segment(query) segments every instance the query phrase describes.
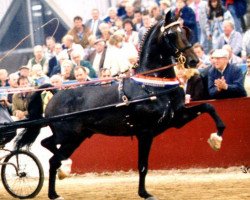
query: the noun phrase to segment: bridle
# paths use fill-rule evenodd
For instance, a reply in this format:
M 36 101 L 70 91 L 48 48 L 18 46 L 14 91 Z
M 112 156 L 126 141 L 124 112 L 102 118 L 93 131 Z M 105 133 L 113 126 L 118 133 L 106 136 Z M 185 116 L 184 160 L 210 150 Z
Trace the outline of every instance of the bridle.
M 167 39 L 168 42 L 171 48 L 173 48 L 175 51 L 175 55 L 176 53 L 178 57 L 181 53 L 182 53 L 186 51 L 188 49 L 192 48 L 192 44 L 189 43 L 186 47 L 182 48 L 181 49 L 176 47 L 176 45 L 175 45 L 171 42 L 172 41 Z M 175 21 L 177 22 L 173 22 L 165 26 L 163 25 L 160 29 L 162 34 L 164 34 L 165 31 L 169 30 L 169 28 L 173 28 L 172 27 L 177 25 L 180 26 L 181 24 L 181 22 L 179 21 Z

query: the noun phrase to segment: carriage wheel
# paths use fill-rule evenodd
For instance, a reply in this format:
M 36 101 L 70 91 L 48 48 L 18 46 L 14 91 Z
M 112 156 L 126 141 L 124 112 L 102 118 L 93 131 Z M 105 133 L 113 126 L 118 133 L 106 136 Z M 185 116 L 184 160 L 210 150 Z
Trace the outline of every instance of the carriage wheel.
M 44 179 L 44 174 L 43 169 L 39 161 L 35 155 L 28 151 L 19 150 L 12 152 L 5 158 L 4 163 L 7 163 L 2 166 L 1 174 L 2 182 L 5 188 L 9 194 L 16 198 L 22 199 L 35 197 L 40 191 L 43 185 Z

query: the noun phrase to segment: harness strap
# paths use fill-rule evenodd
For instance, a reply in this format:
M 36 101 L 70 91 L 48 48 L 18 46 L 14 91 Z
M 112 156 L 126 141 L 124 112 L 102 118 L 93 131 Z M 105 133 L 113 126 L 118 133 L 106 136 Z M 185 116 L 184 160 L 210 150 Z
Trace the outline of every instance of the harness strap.
M 128 105 L 128 99 L 126 95 L 125 96 L 124 87 L 124 78 L 120 78 L 122 79 L 118 79 L 118 89 L 119 99 L 120 99 L 124 102 L 121 104 Z

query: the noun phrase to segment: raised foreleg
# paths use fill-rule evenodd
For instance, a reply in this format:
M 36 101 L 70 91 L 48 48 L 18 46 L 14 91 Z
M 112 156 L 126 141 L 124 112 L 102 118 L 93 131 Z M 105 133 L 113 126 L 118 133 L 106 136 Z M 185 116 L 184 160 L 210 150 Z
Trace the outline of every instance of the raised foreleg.
M 222 141 L 222 137 L 225 127 L 224 123 L 223 122 L 212 105 L 207 103 L 206 103 L 195 106 L 189 107 L 183 107 L 177 111 L 176 110 L 174 118 L 172 121 L 172 125 L 175 127 L 179 128 L 183 126 L 187 123 L 194 119 L 198 116 L 203 113 L 208 113 L 213 119 L 216 125 L 217 129 L 217 133 L 212 133 L 208 141 L 211 147 L 215 150 L 216 150 L 220 149 L 221 141 Z

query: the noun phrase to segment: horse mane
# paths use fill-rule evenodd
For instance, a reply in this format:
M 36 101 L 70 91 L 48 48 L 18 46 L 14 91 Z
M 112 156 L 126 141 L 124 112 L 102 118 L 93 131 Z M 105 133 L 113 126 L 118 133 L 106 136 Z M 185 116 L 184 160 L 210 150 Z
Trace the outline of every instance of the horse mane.
M 150 27 L 144 35 L 141 42 L 139 50 L 139 57 L 141 57 L 143 48 L 145 44 L 146 38 L 147 40 L 149 36 L 152 31 L 154 26 L 156 26 L 156 24 L 152 25 Z
M 141 42 L 138 55 L 139 55 L 138 60 L 139 62 L 139 58 L 143 55 L 142 54 L 145 49 L 144 48 L 146 42 L 154 29 L 157 25 L 157 23 L 152 25 L 151 26 L 144 35 Z

